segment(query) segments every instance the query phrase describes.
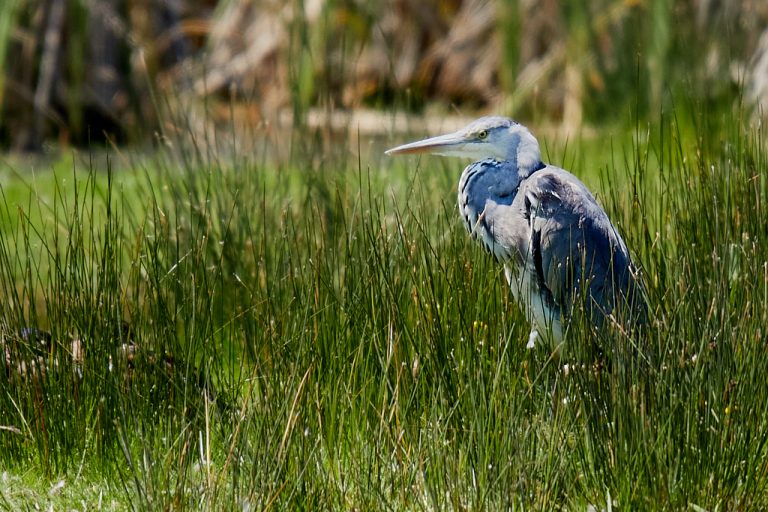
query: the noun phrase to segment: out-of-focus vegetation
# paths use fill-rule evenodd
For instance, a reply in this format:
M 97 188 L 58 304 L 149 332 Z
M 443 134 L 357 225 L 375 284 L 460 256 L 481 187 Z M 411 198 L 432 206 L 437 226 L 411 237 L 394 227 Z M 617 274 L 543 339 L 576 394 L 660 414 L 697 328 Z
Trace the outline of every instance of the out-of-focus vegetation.
M 335 109 L 368 106 L 422 111 L 429 104 L 466 111 L 487 110 L 533 120 L 553 120 L 569 127 L 615 120 L 629 107 L 652 115 L 665 105 L 665 98 L 682 89 L 695 104 L 730 107 L 734 97 L 754 106 L 768 95 L 768 3 L 760 0 L 575 0 L 387 0 L 379 2 L 335 0 L 196 0 L 165 2 L 145 0 L 4 0 L 0 10 L 0 147 L 36 149 L 49 139 L 82 144 L 112 137 L 118 141 L 139 141 L 165 129 L 157 111 L 206 100 L 206 105 L 217 105 L 211 98 L 246 106 L 246 122 L 271 121 L 283 110 L 292 112 L 294 121 L 301 121 L 309 108 Z M 228 106 L 212 110 L 220 118 L 228 118 L 232 111 Z

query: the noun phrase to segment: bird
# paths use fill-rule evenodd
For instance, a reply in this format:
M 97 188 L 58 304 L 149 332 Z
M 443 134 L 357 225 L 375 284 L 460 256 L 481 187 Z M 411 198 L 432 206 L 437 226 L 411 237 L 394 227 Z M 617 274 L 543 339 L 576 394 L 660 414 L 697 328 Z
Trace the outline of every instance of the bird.
M 487 116 L 477 119 L 458 131 L 397 146 L 386 151 L 386 155 L 406 155 L 426 152 L 443 156 L 467 157 L 476 160 L 463 170 L 458 185 L 458 208 L 467 230 L 502 265 L 513 296 L 531 325 L 527 346 L 531 348 L 541 341 L 560 347 L 576 311 L 586 314 L 591 325 L 600 329 L 608 320 L 628 332 L 644 321 L 646 309 L 645 292 L 640 271 L 631 258 L 627 246 L 616 228 L 588 188 L 574 175 L 562 168 L 543 162 L 538 141 L 525 126 L 507 117 Z

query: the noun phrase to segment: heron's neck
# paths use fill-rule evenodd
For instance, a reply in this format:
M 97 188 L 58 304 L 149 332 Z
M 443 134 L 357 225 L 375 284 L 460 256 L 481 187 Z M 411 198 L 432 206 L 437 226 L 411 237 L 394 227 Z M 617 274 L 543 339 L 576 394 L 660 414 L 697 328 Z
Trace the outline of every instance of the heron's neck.
M 523 167 L 518 161 L 517 166 L 518 175 L 522 180 L 527 178 L 537 171 L 547 166 L 540 159 L 535 163 L 527 163 Z
M 541 154 L 537 140 L 526 130 L 519 133 L 516 144 L 511 148 L 508 157 L 514 164 L 521 179 L 525 179 L 536 171 L 544 167 L 544 165 L 541 160 Z

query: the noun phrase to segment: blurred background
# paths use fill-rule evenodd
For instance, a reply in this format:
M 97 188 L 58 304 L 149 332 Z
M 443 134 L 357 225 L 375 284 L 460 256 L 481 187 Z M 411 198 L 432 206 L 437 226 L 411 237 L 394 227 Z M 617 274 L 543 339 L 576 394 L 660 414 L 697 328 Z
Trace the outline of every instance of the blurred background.
M 146 143 L 177 125 L 178 113 L 203 112 L 199 125 L 235 124 L 259 127 L 277 123 L 310 124 L 374 132 L 383 128 L 380 113 L 407 112 L 420 116 L 473 115 L 489 112 L 511 115 L 523 121 L 556 126 L 568 133 L 583 126 L 625 123 L 655 115 L 681 97 L 691 109 L 755 109 L 768 99 L 768 2 L 762 0 L 260 0 L 2 0 L 0 12 L 0 148 L 37 152 L 46 144 L 82 146 L 105 142 Z M 338 120 L 329 115 L 338 112 L 371 114 Z

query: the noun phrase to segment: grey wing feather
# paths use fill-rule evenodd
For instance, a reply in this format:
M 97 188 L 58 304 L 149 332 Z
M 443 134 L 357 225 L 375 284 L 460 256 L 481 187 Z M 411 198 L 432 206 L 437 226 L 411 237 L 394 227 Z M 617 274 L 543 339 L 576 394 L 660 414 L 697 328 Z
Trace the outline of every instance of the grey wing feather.
M 549 166 L 533 175 L 522 183 L 518 196 L 522 196 L 531 231 L 530 249 L 539 286 L 562 312 L 569 316 L 575 300 L 586 297 L 586 312 L 598 323 L 618 306 L 628 304 L 636 314 L 642 306 L 642 289 L 626 246 L 603 210 L 583 183 L 567 171 Z

